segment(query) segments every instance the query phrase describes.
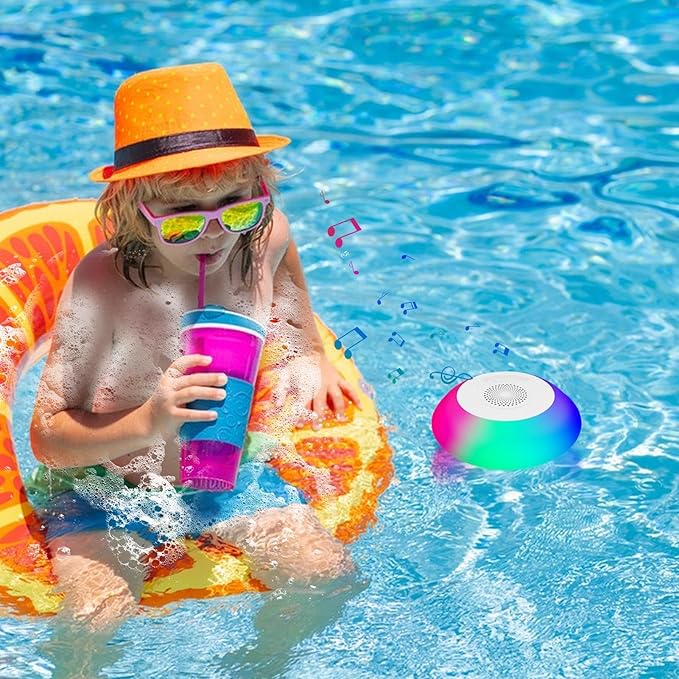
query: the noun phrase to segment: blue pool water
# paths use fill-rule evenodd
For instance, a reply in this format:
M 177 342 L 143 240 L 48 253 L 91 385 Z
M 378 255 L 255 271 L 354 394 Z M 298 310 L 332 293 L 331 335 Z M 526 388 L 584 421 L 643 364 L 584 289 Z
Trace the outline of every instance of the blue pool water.
M 679 575 L 678 334 L 679 172 L 679 11 L 674 0 L 523 1 L 245 2 L 154 0 L 145 3 L 4 1 L 0 14 L 0 208 L 73 196 L 94 197 L 100 189 L 86 178 L 89 169 L 111 161 L 113 93 L 121 80 L 140 69 L 213 59 L 227 67 L 258 131 L 287 134 L 294 142 L 274 157 L 293 178 L 282 185 L 282 203 L 299 245 L 314 308 L 339 335 L 358 325 L 368 337 L 355 348 L 355 357 L 390 427 L 397 477 L 379 505 L 379 523 L 355 544 L 352 551 L 366 582 L 321 629 L 305 634 L 289 655 L 275 657 L 251 676 L 336 677 L 602 678 L 679 676 Z M 575 447 L 551 464 L 519 472 L 492 472 L 470 467 L 434 474 L 430 415 L 449 387 L 430 374 L 447 366 L 471 374 L 516 369 L 545 377 L 569 394 L 581 411 L 584 426 Z M 264 601 L 260 595 L 183 603 L 129 620 L 100 654 L 101 677 L 247 676 L 243 645 L 255 644 L 254 617 Z M 0 677 L 49 677 L 50 621 L 0 615 Z M 21 382 L 15 425 L 25 471 L 32 467 L 26 434 L 37 370 Z M 363 230 L 345 240 L 346 259 L 326 234 L 328 225 L 354 216 Z M 401 348 L 388 341 L 394 331 L 406 341 Z M 511 350 L 508 355 L 491 351 L 498 341 Z M 418 305 L 405 316 L 400 307 L 409 301 Z

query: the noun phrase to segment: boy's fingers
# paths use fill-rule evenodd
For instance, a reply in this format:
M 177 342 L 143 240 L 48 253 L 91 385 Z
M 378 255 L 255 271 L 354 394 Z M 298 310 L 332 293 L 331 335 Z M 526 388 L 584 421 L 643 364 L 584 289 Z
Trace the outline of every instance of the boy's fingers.
M 175 377 L 180 377 L 188 368 L 200 365 L 209 365 L 212 361 L 212 357 L 199 354 L 190 354 L 185 356 L 182 356 L 173 362 L 168 369 L 168 373 Z
M 362 410 L 362 407 L 360 403 L 361 398 L 359 393 L 349 382 L 343 381 L 340 383 L 344 392 L 359 410 Z
M 175 387 L 178 390 L 188 387 L 196 386 L 207 387 L 225 387 L 228 381 L 228 376 L 223 373 L 199 372 L 180 376 L 177 380 Z
M 311 416 L 312 422 L 312 429 L 316 430 L 320 429 L 321 425 L 320 421 L 323 417 L 326 406 L 327 396 L 327 391 L 323 390 L 313 398 L 313 412 Z
M 327 397 L 327 393 L 324 389 L 323 391 L 318 393 L 312 400 L 312 408 L 311 408 L 315 415 L 319 417 L 323 415 L 323 412 L 325 405 Z
M 344 417 L 344 396 L 339 387 L 329 391 L 330 398 L 332 402 L 332 408 L 335 412 L 337 417 Z
M 212 357 L 207 355 L 199 354 L 189 354 L 180 357 L 173 362 L 173 365 L 181 369 L 185 369 L 194 365 L 198 365 L 202 364 L 206 365 L 212 363 Z

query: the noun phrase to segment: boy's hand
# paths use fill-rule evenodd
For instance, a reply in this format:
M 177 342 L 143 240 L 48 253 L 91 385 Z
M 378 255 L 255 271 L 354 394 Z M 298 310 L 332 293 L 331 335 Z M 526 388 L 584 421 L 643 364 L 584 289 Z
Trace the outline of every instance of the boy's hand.
M 321 384 L 313 398 L 306 404 L 306 408 L 311 411 L 307 421 L 312 420 L 312 428 L 316 430 L 320 429 L 320 422 L 326 413 L 326 410 L 334 411 L 338 420 L 344 420 L 345 411 L 345 396 L 355 404 L 358 409 L 362 409 L 360 405 L 360 396 L 357 390 L 347 381 L 346 381 L 323 353 L 320 358 Z M 302 427 L 306 421 L 302 419 L 297 424 Z
M 190 368 L 209 365 L 212 357 L 196 354 L 192 354 L 181 357 L 172 363 L 163 374 L 153 394 L 143 406 L 148 413 L 151 431 L 160 433 L 166 440 L 176 435 L 179 428 L 184 422 L 197 422 L 214 421 L 217 417 L 217 412 L 209 410 L 200 410 L 185 408 L 186 404 L 197 399 L 207 399 L 222 402 L 227 395 L 223 388 L 228 379 L 224 373 L 210 372 L 197 372 L 190 374 L 185 374 Z

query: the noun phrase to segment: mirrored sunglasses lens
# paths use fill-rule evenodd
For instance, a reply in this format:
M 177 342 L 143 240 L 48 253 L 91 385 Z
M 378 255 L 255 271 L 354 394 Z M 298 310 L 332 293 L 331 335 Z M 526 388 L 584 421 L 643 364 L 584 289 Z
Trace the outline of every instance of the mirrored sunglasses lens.
M 172 217 L 165 220 L 161 223 L 161 236 L 165 242 L 174 244 L 187 242 L 193 240 L 200 234 L 205 222 L 205 218 L 199 215 L 190 215 L 188 216 Z
M 255 226 L 261 219 L 263 211 L 263 204 L 259 201 L 255 201 L 247 203 L 225 210 L 222 214 L 222 220 L 232 232 L 238 232 L 249 229 Z

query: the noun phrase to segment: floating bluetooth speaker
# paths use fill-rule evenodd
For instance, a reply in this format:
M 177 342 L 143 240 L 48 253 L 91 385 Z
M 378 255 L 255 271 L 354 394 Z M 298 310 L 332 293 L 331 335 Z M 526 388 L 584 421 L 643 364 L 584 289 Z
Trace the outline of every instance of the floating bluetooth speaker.
M 528 373 L 504 371 L 483 374 L 459 384 L 444 396 L 433 412 L 432 429 L 436 439 L 443 449 L 463 462 L 484 468 L 508 470 L 531 467 L 550 461 L 569 449 L 577 439 L 581 429 L 581 419 L 578 409 L 570 398 L 550 382 Z

